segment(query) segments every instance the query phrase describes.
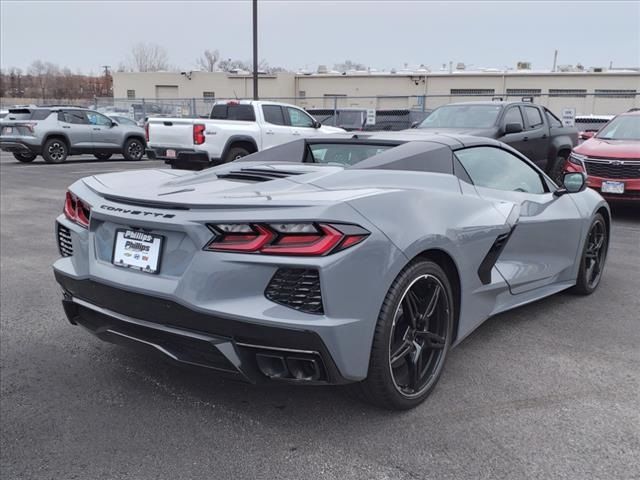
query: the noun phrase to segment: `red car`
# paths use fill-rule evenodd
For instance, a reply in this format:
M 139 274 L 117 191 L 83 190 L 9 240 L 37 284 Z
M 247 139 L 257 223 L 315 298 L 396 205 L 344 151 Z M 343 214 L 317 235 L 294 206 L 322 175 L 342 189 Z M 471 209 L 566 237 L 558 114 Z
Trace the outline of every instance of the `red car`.
M 564 168 L 564 172 L 586 172 L 588 178 L 587 182 L 588 186 L 597 190 L 609 201 L 622 200 L 631 200 L 640 201 L 640 111 L 631 111 L 616 116 L 591 138 L 573 149 Z

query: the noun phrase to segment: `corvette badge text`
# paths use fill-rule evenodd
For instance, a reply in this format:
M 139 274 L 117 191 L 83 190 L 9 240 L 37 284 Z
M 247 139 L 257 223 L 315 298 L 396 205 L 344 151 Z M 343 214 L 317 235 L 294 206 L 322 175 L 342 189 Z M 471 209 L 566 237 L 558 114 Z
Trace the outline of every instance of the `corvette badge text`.
M 105 210 L 127 214 L 136 215 L 141 215 L 145 217 L 149 216 L 153 216 L 155 218 L 161 217 L 162 218 L 172 218 L 176 215 L 172 214 L 157 213 L 146 211 L 127 209 L 105 205 L 100 205 L 100 208 Z

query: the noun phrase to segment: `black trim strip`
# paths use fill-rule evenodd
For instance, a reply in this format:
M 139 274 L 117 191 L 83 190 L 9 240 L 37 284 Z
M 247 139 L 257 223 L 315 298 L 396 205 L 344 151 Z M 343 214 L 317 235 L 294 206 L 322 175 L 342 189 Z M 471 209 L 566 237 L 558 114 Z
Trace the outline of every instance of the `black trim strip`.
M 491 281 L 491 271 L 505 247 L 516 226 L 515 224 L 509 232 L 499 235 L 492 245 L 478 268 L 478 275 L 483 285 L 488 285 Z

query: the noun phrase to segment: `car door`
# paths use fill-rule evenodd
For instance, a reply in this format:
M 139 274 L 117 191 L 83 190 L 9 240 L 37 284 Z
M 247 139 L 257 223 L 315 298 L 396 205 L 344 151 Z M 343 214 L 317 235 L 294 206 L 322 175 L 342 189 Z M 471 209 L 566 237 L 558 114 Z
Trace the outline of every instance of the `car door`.
M 514 204 L 517 218 L 497 260 L 495 266 L 507 282 L 512 294 L 518 294 L 553 283 L 572 280 L 582 232 L 582 219 L 571 195 L 554 196 L 551 183 L 543 173 L 524 159 L 507 150 L 490 146 L 478 146 L 456 151 L 455 154 L 473 182 L 480 196 L 496 201 L 496 207 L 507 202 Z
M 507 133 L 497 139 L 509 145 L 522 153 L 526 156 L 528 156 L 528 132 L 525 131 L 525 124 L 520 107 L 517 104 L 506 108 L 500 124 L 502 132 L 506 132 L 506 128 L 507 124 L 519 124 L 521 128 L 521 132 Z
M 96 112 L 89 111 L 85 113 L 92 128 L 92 139 L 93 145 L 96 150 L 116 151 L 121 149 L 123 142 L 123 129 L 113 122 L 107 117 Z
M 316 122 L 312 117 L 302 110 L 294 107 L 284 107 L 285 113 L 285 120 L 287 120 L 291 128 L 293 138 L 310 137 L 319 135 L 318 129 L 315 128 Z
M 540 168 L 545 170 L 548 159 L 547 159 L 549 148 L 549 133 L 548 128 L 543 119 L 542 113 L 539 107 L 530 105 L 521 106 L 524 113 L 526 124 L 526 141 L 527 145 L 524 154 Z
M 262 132 L 262 149 L 268 148 L 285 143 L 299 137 L 293 136 L 292 128 L 287 123 L 285 119 L 285 113 L 281 105 L 276 105 L 262 104 L 262 112 L 264 120 L 264 126 Z
M 66 110 L 59 113 L 58 117 L 63 130 L 69 140 L 71 150 L 76 152 L 83 151 L 89 151 L 93 149 L 92 136 L 92 127 L 89 122 L 85 112 L 81 110 Z

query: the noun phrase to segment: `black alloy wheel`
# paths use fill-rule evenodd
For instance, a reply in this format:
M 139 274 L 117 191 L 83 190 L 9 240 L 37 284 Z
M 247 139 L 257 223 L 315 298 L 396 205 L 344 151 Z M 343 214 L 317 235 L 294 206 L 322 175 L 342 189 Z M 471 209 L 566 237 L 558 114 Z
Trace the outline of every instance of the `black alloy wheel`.
M 602 215 L 597 213 L 592 222 L 586 239 L 576 285 L 572 291 L 581 294 L 589 294 L 596 290 L 601 280 L 608 251 L 608 230 L 604 219 Z

